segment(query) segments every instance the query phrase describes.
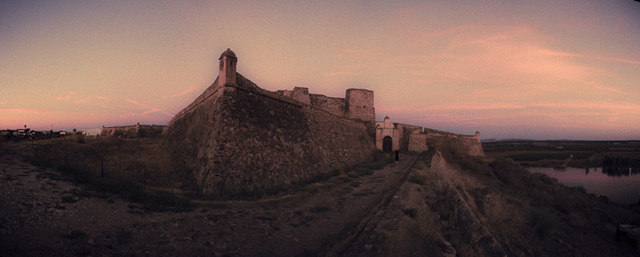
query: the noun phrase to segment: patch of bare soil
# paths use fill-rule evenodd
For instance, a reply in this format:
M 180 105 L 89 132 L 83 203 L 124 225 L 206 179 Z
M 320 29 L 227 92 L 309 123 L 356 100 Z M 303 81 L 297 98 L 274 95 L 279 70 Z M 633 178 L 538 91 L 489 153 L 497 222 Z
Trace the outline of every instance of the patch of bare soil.
M 19 159 L 16 155 L 5 152 L 0 157 L 0 255 L 5 257 L 12 256 L 311 256 L 324 254 L 353 230 L 371 208 L 380 202 L 382 195 L 390 190 L 416 156 L 401 155 L 401 162 L 387 165 L 382 169 L 367 173 L 350 172 L 308 186 L 291 196 L 258 201 L 202 202 L 193 211 L 180 213 L 164 212 L 146 212 L 141 205 L 121 200 L 114 196 L 94 193 L 83 186 L 66 181 L 63 175 L 55 170 L 33 166 Z

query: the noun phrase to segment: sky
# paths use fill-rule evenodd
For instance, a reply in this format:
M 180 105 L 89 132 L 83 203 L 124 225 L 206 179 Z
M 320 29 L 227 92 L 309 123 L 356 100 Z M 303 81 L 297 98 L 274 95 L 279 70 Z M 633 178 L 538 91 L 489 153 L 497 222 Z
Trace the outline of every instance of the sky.
M 347 88 L 363 88 L 375 91 L 376 120 L 381 120 L 387 115 L 393 121 L 464 134 L 480 132 L 482 138 L 570 139 L 583 140 L 640 140 L 640 3 L 632 0 L 492 1 L 380 1 L 374 0 L 316 1 L 73 1 L 12 1 L 0 0 L 0 129 L 17 129 L 26 125 L 35 130 L 86 130 L 116 125 L 143 124 L 166 125 L 174 115 L 189 104 L 213 82 L 218 74 L 218 56 L 229 47 L 238 55 L 238 72 L 265 89 L 273 91 L 307 86 L 311 93 L 343 98 Z

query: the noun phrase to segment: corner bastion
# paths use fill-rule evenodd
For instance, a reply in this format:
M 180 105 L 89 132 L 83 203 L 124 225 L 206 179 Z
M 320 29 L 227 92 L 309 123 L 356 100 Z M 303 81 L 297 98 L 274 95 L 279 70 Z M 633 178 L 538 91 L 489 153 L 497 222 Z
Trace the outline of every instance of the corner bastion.
M 201 191 L 206 194 L 238 194 L 273 191 L 298 183 L 302 183 L 326 174 L 337 168 L 370 160 L 375 149 L 373 122 L 373 91 L 357 89 L 351 91 L 363 93 L 348 99 L 333 98 L 309 94 L 307 88 L 296 88 L 292 91 L 271 92 L 260 88 L 235 70 L 238 59 L 229 48 L 220 57 L 220 68 L 217 80 L 193 102 L 180 112 L 170 122 L 165 144 L 172 150 L 172 158 L 191 171 Z M 370 105 L 363 104 L 368 102 L 362 97 L 370 97 Z M 351 105 L 358 109 L 349 112 Z

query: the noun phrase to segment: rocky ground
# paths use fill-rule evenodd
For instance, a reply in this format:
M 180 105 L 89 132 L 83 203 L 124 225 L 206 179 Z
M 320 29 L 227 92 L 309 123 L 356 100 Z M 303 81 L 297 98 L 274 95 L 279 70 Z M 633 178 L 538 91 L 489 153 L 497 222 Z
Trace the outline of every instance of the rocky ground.
M 113 196 L 92 193 L 91 189 L 67 181 L 64 174 L 51 169 L 33 166 L 9 151 L 4 151 L 0 157 L 0 256 L 319 256 L 637 256 L 636 248 L 614 240 L 616 225 L 640 222 L 640 215 L 634 210 L 603 201 L 583 192 L 567 189 L 554 181 L 525 176 L 523 180 L 485 171 L 472 171 L 449 162 L 438 152 L 433 151 L 426 155 L 401 155 L 400 163 L 392 163 L 372 173 L 358 173 L 347 171 L 338 176 L 309 185 L 292 194 L 276 196 L 256 201 L 197 202 L 196 208 L 187 212 L 148 212 L 139 204 L 125 201 Z M 572 196 L 551 195 L 546 204 L 537 199 L 547 191 Z M 522 182 L 523 187 L 535 187 L 537 191 L 513 189 Z M 559 198 L 568 199 L 566 204 L 556 204 Z M 531 181 L 539 180 L 545 184 L 526 184 Z

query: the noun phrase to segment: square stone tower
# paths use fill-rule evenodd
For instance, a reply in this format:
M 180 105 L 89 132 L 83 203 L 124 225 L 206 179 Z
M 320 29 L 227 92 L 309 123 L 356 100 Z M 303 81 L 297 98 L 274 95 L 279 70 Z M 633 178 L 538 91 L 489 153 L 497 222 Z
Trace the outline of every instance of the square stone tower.
M 359 89 L 347 89 L 345 98 L 346 102 L 346 114 L 347 118 L 351 118 L 358 119 L 365 121 L 375 121 L 374 94 L 373 90 Z

